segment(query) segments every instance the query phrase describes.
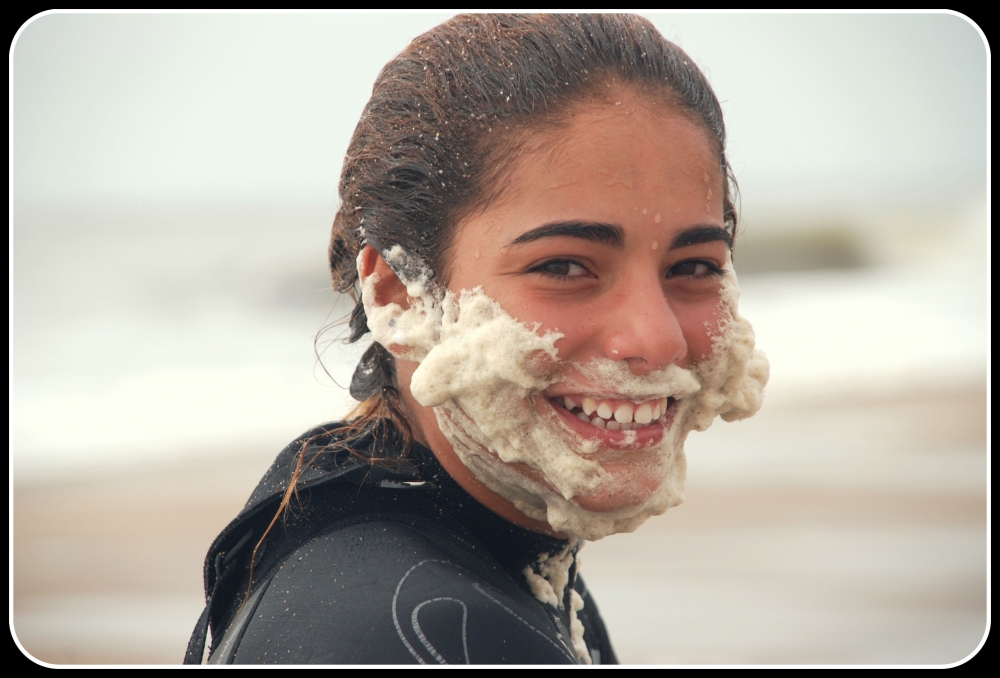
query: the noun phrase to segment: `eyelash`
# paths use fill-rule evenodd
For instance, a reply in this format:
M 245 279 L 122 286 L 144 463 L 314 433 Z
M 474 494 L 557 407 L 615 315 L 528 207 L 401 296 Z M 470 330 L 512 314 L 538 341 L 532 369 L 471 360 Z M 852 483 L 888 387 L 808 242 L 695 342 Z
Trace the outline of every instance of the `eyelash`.
M 537 273 L 546 277 L 558 280 L 570 281 L 593 277 L 588 268 L 576 260 L 568 259 L 554 259 L 545 262 L 529 270 L 528 273 Z M 692 259 L 679 262 L 670 268 L 667 272 L 667 277 L 684 277 L 696 279 L 701 279 L 722 275 L 722 269 L 711 261 L 699 259 Z M 545 269 L 554 265 L 577 266 L 585 271 L 587 275 L 571 275 L 555 273 Z M 697 274 L 689 274 L 672 273 L 681 266 L 702 265 L 708 268 L 707 273 Z
M 708 272 L 701 274 L 674 274 L 683 277 L 702 279 L 717 276 L 722 274 L 722 269 L 712 262 L 707 260 L 697 259 L 693 259 L 680 262 L 671 267 L 667 274 L 682 266 L 689 265 L 703 265 L 708 268 Z
M 593 276 L 587 267 L 577 261 L 570 259 L 554 259 L 545 262 L 529 270 L 528 273 L 537 273 L 543 276 L 550 278 L 569 281 L 582 279 Z M 554 265 L 577 266 L 588 274 L 584 276 L 573 276 L 564 274 L 554 273 L 545 269 Z

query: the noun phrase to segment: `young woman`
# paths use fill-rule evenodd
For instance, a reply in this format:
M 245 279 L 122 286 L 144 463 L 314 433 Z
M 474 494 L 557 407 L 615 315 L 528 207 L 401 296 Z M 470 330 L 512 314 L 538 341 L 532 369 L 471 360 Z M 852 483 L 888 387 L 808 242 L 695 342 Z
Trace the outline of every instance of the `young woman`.
M 350 319 L 351 342 L 371 333 L 374 340 L 358 366 L 350 390 L 360 404 L 349 421 L 324 425 L 297 439 L 281 453 L 237 518 L 217 537 L 205 562 L 207 605 L 192 638 L 186 661 L 218 663 L 613 663 L 617 660 L 597 608 L 576 568 L 581 543 L 631 529 L 683 500 L 685 436 L 721 415 L 730 421 L 757 411 L 768 369 L 739 313 L 731 257 L 736 221 L 721 109 L 705 78 L 685 54 L 638 16 L 459 16 L 419 37 L 380 73 L 345 158 L 330 253 L 334 284 L 358 300 Z

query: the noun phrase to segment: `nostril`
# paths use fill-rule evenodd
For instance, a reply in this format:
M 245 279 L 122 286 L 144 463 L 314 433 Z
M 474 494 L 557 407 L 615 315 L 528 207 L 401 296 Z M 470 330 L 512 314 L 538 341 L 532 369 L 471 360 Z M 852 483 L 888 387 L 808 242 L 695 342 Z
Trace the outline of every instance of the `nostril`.
M 650 373 L 654 369 L 646 359 L 637 357 L 624 358 L 630 370 L 635 376 L 644 376 Z

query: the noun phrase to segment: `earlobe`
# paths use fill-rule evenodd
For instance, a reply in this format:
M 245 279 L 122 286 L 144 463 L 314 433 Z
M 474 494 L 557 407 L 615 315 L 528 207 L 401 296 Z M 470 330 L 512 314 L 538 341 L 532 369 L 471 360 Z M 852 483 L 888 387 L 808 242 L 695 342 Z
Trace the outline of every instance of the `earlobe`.
M 365 245 L 359 254 L 358 261 L 358 270 L 363 288 L 370 276 L 374 275 L 374 289 L 375 293 L 374 304 L 378 306 L 384 306 L 395 303 L 405 310 L 409 308 L 411 304 L 406 288 L 378 251 L 370 245 Z

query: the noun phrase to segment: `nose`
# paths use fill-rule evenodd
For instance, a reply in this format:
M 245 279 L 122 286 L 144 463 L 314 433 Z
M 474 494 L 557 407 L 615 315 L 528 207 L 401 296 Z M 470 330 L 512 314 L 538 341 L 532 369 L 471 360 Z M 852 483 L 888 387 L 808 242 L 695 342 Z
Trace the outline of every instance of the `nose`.
M 631 284 L 623 285 L 612 313 L 608 314 L 603 350 L 608 359 L 626 361 L 632 373 L 641 376 L 675 363 L 682 363 L 688 355 L 688 344 L 676 312 L 665 295 L 658 278 L 641 281 L 633 280 Z

